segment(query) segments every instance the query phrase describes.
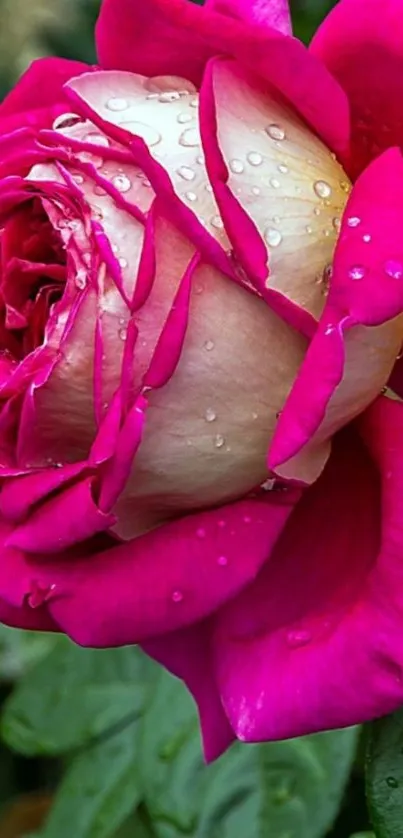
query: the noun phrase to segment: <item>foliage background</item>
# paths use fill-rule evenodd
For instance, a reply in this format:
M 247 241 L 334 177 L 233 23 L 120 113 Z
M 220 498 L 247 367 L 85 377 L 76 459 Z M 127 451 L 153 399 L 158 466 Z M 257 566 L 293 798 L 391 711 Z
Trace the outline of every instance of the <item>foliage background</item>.
M 133 649 L 105 651 L 81 650 L 62 638 L 32 635 L 0 627 L 0 838 L 224 838 L 372 838 L 364 791 L 364 733 L 357 730 L 338 731 L 283 743 L 254 746 L 237 745 L 213 766 L 204 766 L 201 754 L 197 720 L 193 703 L 181 685 Z M 0 99 L 34 58 L 47 53 L 94 62 L 93 30 L 100 0 L 0 0 Z M 380 761 L 373 760 L 373 750 L 402 749 L 394 722 L 390 727 L 381 724 L 371 742 L 368 771 L 383 805 L 397 811 L 396 832 L 380 827 L 380 838 L 402 838 L 401 802 L 396 808 L 399 767 L 391 777 Z M 333 3 L 329 0 L 293 0 L 292 5 L 295 33 L 306 42 Z

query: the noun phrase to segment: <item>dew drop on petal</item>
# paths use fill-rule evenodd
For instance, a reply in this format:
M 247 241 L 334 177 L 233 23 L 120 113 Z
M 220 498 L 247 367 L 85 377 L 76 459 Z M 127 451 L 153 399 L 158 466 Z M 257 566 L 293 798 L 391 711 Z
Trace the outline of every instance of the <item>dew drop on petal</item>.
M 279 164 L 278 167 L 278 171 L 283 174 L 287 174 L 289 171 L 289 169 L 287 165 L 285 164 Z
M 118 333 L 119 337 L 122 341 L 125 341 L 127 338 L 127 331 L 125 328 L 121 328 Z
M 359 280 L 363 279 L 366 273 L 366 270 L 364 266 L 360 265 L 354 265 L 349 269 L 348 274 L 349 278 L 353 280 Z
M 401 279 L 403 276 L 403 264 L 396 260 L 388 260 L 385 264 L 384 268 L 386 274 L 392 278 L 397 279 Z
M 125 99 L 120 97 L 110 97 L 106 103 L 106 108 L 114 112 L 118 112 L 126 110 L 129 106 L 129 102 Z
M 252 523 L 251 522 L 252 520 L 250 516 L 245 515 L 243 518 L 243 522 L 246 524 Z
M 222 567 L 227 566 L 228 562 L 228 558 L 227 557 L 222 555 L 223 556 L 219 556 L 217 560 L 218 565 Z
M 189 191 L 185 193 L 185 198 L 190 202 L 195 202 L 197 199 L 197 195 L 196 193 L 192 191 Z
M 123 257 L 120 257 L 118 260 L 119 264 L 121 268 L 126 268 L 128 265 L 127 259 Z
M 199 145 L 200 141 L 199 133 L 196 128 L 188 128 L 180 135 L 179 142 L 182 146 L 187 147 L 195 147 Z
M 247 159 L 250 165 L 255 166 L 259 166 L 263 163 L 263 159 L 262 155 L 257 152 L 251 152 L 247 154 Z
M 220 434 L 215 435 L 215 439 L 214 443 L 216 448 L 222 448 L 225 442 L 225 441 L 224 437 Z
M 201 539 L 206 537 L 206 530 L 203 528 L 198 528 L 196 531 L 196 536 Z
M 194 180 L 196 176 L 194 171 L 191 167 L 187 166 L 182 166 L 177 170 L 180 177 L 187 181 L 192 181 Z
M 270 247 L 277 247 L 281 244 L 282 240 L 282 235 L 278 229 L 272 227 L 268 227 L 264 232 L 264 236 L 265 240 Z
M 314 190 L 318 197 L 323 198 L 328 198 L 331 194 L 332 190 L 330 186 L 327 182 L 322 180 L 319 180 L 314 182 Z
M 365 234 L 364 236 L 363 234 L 363 240 L 366 244 L 367 243 L 371 242 L 372 238 L 373 237 L 369 234 Z
M 112 183 L 119 192 L 124 193 L 130 190 L 132 185 L 131 181 L 126 175 L 122 174 L 118 174 L 112 178 Z
M 194 117 L 191 113 L 181 112 L 183 113 L 178 114 L 177 118 L 177 122 L 180 124 L 186 124 L 190 122 L 191 122 Z
M 177 590 L 172 593 L 172 599 L 174 603 L 179 603 L 183 601 L 183 594 L 181 591 Z
M 235 158 L 229 161 L 229 167 L 232 172 L 236 174 L 240 174 L 240 173 L 244 172 L 244 165 L 241 160 Z
M 341 221 L 340 217 L 337 216 L 333 218 L 333 226 L 336 231 L 339 231 L 341 226 Z
M 209 352 L 213 350 L 215 345 L 213 341 L 211 340 L 206 340 L 204 344 L 204 348 Z
M 73 180 L 78 184 L 82 184 L 84 181 L 84 177 L 80 174 L 74 174 L 73 176 Z
M 216 420 L 217 416 L 216 412 L 211 408 L 208 408 L 205 413 L 205 418 L 207 422 L 212 422 Z
M 276 482 L 276 478 L 269 478 L 261 484 L 261 488 L 265 491 L 272 491 L 275 487 Z
M 91 132 L 82 137 L 84 141 L 98 146 L 109 147 L 109 142 L 108 138 L 104 135 L 99 133 Z
M 347 219 L 347 225 L 352 228 L 354 228 L 360 225 L 361 221 L 362 220 L 358 217 L 356 216 L 352 216 Z
M 86 287 L 87 281 L 87 274 L 85 270 L 86 269 L 79 269 L 77 272 L 75 279 L 75 283 L 76 287 L 80 290 L 82 290 Z
M 224 225 L 222 218 L 218 215 L 214 215 L 211 220 L 211 224 L 214 228 L 219 229 L 223 229 Z
M 271 178 L 269 182 L 271 187 L 277 189 L 281 186 L 279 185 L 281 185 L 279 180 L 275 178 Z
M 161 135 L 157 129 L 145 123 L 134 121 L 129 121 L 125 122 L 121 121 L 120 127 L 134 135 L 142 138 L 146 144 L 150 147 L 157 145 L 162 139 Z
M 255 186 L 253 186 L 251 192 L 252 190 L 252 194 L 256 196 L 260 195 L 261 191 L 259 187 Z
M 266 127 L 266 132 L 270 138 L 277 141 L 281 141 L 285 139 L 285 132 L 283 128 L 279 125 L 275 123 L 272 123 Z
M 54 121 L 52 127 L 53 130 L 58 131 L 72 127 L 84 121 L 82 117 L 74 113 L 65 113 L 58 116 Z
M 162 103 L 169 103 L 174 101 L 178 101 L 180 98 L 180 94 L 177 90 L 173 90 L 171 91 L 164 91 L 158 95 L 158 101 Z

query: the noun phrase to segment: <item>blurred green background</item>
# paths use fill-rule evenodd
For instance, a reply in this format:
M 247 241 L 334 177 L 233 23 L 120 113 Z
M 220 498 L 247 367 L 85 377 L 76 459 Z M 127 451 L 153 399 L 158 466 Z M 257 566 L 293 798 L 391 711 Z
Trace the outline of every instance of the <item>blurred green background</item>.
M 372 838 L 365 800 L 363 734 L 357 730 L 338 731 L 290 742 L 257 746 L 235 746 L 218 762 L 206 769 L 202 761 L 197 720 L 193 704 L 183 687 L 134 649 L 96 651 L 77 649 L 64 639 L 33 635 L 0 627 L 0 838 L 200 838 Z M 49 54 L 95 62 L 93 31 L 100 0 L 0 0 L 0 98 L 4 96 L 33 58 Z M 295 33 L 307 42 L 333 3 L 328 0 L 292 0 Z

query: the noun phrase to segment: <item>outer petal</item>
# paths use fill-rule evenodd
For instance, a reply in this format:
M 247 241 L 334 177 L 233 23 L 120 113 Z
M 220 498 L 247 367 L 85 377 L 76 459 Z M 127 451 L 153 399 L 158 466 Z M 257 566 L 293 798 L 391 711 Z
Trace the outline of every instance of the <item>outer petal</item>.
M 333 275 L 329 295 L 317 333 L 311 344 L 291 394 L 280 417 L 269 460 L 271 467 L 285 476 L 298 476 L 310 480 L 323 465 L 329 453 L 328 441 L 338 428 L 363 410 L 375 398 L 387 381 L 402 343 L 403 325 L 400 315 L 403 310 L 403 247 L 401 235 L 403 208 L 398 194 L 403 185 L 403 161 L 400 151 L 393 149 L 386 153 L 369 167 L 356 184 L 345 213 L 335 255 Z M 301 452 L 301 463 L 296 459 L 284 467 L 284 462 Z
M 11 605 L 19 607 L 32 592 L 31 584 L 33 580 L 51 615 L 63 631 L 81 645 L 102 646 L 116 646 L 138 642 L 190 624 L 207 616 L 254 578 L 279 536 L 298 497 L 298 493 L 273 493 L 261 500 L 246 500 L 221 509 L 189 516 L 161 527 L 130 543 L 82 558 L 66 555 L 40 563 L 35 555 L 25 558 L 22 553 L 10 548 L 4 551 L 0 581 L 0 595 Z
M 350 100 L 352 117 L 352 172 L 356 174 L 384 149 L 393 145 L 401 145 L 403 140 L 403 118 L 401 104 L 403 93 L 403 20 L 401 0 L 341 0 L 326 19 L 313 40 L 311 51 L 323 61 L 342 85 Z
M 207 60 L 217 54 L 232 55 L 267 82 L 278 88 L 291 102 L 334 151 L 345 152 L 349 144 L 349 119 L 347 98 L 338 84 L 325 69 L 297 40 L 285 37 L 275 30 L 264 30 L 223 14 L 199 7 L 187 0 L 153 0 L 140 6 L 133 0 L 104 0 L 97 30 L 97 45 L 101 65 L 108 69 L 124 69 L 146 75 L 175 74 L 184 76 L 199 85 Z
M 291 737 L 322 729 L 351 725 L 390 712 L 403 701 L 403 659 L 402 498 L 403 404 L 380 398 L 361 421 L 362 433 L 381 473 L 381 498 L 376 467 L 358 439 L 344 434 L 321 479 L 303 498 L 266 566 L 254 584 L 232 604 L 228 604 L 218 615 L 216 631 L 212 641 L 216 657 L 216 670 L 223 703 L 236 733 L 242 739 L 253 741 Z
M 191 628 L 175 632 L 148 642 L 142 646 L 144 651 L 164 666 L 177 677 L 184 680 L 198 704 L 205 756 L 207 761 L 212 761 L 221 755 L 233 741 L 235 737 L 223 709 L 215 680 L 211 657 L 210 640 L 210 627 L 207 622 Z
M 206 6 L 227 15 L 236 17 L 248 23 L 252 23 L 264 28 L 268 27 L 277 29 L 285 34 L 291 34 L 291 20 L 288 0 L 207 0 Z
M 66 102 L 62 89 L 64 84 L 71 78 L 79 75 L 90 70 L 89 66 L 81 62 L 52 57 L 39 59 L 33 62 L 0 105 L 0 119 L 21 112 L 29 112 L 44 108 L 50 108 L 60 102 Z

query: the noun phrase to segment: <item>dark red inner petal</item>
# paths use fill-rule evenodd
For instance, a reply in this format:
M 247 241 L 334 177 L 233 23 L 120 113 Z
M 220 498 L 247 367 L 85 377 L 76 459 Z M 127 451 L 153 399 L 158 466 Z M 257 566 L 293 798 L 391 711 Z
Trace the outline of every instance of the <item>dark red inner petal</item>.
M 0 235 L 0 351 L 7 354 L 16 360 L 20 360 L 43 342 L 46 324 L 53 305 L 62 297 L 66 279 L 66 256 L 61 239 L 52 226 L 39 200 L 36 198 L 17 209 L 5 225 Z

